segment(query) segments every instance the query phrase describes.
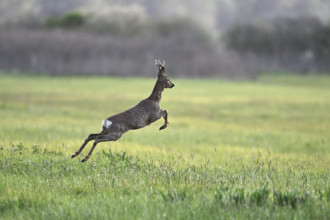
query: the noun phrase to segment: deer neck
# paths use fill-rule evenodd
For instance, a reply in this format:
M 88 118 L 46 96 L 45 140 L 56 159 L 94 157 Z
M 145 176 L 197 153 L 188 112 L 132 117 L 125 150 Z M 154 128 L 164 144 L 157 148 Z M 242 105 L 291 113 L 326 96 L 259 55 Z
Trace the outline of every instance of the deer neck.
M 158 103 L 160 103 L 161 99 L 161 96 L 164 89 L 161 83 L 160 81 L 159 83 L 158 79 L 151 94 L 148 98 L 150 100 L 154 101 Z

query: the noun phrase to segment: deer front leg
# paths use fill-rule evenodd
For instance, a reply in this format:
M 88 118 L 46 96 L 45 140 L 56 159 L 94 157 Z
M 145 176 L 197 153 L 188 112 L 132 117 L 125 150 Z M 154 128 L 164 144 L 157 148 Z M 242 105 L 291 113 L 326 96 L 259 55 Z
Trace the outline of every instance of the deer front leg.
M 159 130 L 165 129 L 169 123 L 168 120 L 168 114 L 167 110 L 162 110 L 161 113 L 162 118 L 163 117 L 165 121 L 164 125 L 159 128 Z

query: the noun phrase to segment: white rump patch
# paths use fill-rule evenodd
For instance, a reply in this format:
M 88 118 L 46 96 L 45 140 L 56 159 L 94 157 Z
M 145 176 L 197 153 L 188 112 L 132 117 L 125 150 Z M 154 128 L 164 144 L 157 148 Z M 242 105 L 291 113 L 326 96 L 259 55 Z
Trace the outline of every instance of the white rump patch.
M 102 127 L 107 129 L 108 128 L 112 125 L 112 122 L 110 120 L 106 119 L 107 120 L 103 120 L 102 123 Z

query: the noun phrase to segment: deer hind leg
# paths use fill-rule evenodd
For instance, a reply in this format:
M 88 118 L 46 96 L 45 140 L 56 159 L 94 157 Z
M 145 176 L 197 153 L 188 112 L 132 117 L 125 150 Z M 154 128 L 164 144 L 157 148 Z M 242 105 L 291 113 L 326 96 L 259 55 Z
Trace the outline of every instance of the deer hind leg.
M 121 136 L 123 134 L 119 133 L 108 133 L 110 134 L 102 135 L 98 135 L 95 139 L 95 140 L 91 149 L 87 155 L 81 162 L 86 162 L 91 156 L 91 155 L 95 148 L 98 143 L 103 142 L 110 141 L 114 141 L 118 140 Z
M 101 135 L 99 134 L 90 134 L 79 149 L 79 150 L 75 152 L 76 153 L 72 155 L 71 158 L 73 158 L 79 155 L 85 147 L 89 141 L 94 140 L 95 140 L 98 135 Z
M 159 128 L 159 130 L 165 129 L 169 123 L 168 120 L 168 114 L 167 110 L 162 110 L 161 113 L 162 118 L 163 117 L 165 121 L 164 125 Z

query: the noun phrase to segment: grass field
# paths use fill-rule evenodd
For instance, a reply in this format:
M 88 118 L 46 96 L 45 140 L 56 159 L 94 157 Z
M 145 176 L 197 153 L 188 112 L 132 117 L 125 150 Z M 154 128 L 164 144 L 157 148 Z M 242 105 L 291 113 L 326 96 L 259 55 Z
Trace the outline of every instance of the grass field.
M 99 144 L 87 164 L 78 162 L 90 151 L 90 143 L 78 158 L 70 159 L 71 155 L 79 148 L 88 134 L 100 131 L 102 119 L 131 107 L 151 93 L 156 79 L 63 77 L 57 78 L 34 76 L 15 76 L 1 74 L 0 82 L 0 219 L 269 219 L 330 219 L 330 76 L 311 77 L 276 75 L 263 75 L 255 81 L 228 82 L 219 80 L 171 79 L 176 86 L 163 92 L 162 108 L 168 110 L 170 126 L 161 132 L 157 130 L 163 123 L 162 119 L 140 130 L 127 132 L 118 142 L 107 142 Z

